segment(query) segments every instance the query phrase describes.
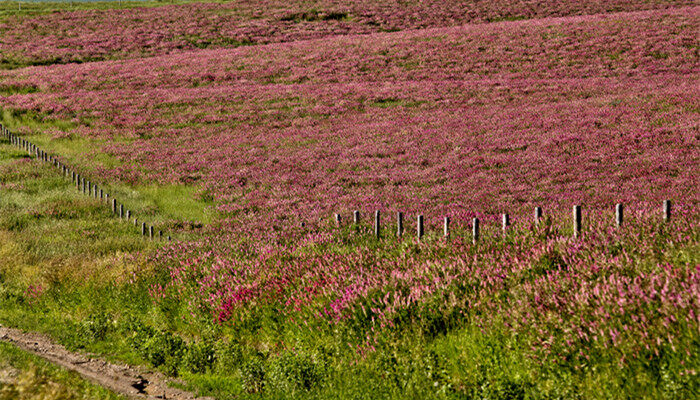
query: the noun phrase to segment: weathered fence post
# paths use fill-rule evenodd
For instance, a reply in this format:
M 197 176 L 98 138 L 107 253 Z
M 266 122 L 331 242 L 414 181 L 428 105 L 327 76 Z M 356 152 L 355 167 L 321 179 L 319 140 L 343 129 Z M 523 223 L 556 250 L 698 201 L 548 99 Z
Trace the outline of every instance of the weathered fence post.
M 475 217 L 472 221 L 472 228 L 473 244 L 475 244 L 479 241 L 480 233 L 479 219 Z
M 534 221 L 536 226 L 538 226 L 542 217 L 542 208 L 540 207 L 535 207 L 534 214 Z
M 381 215 L 379 210 L 376 210 L 375 213 L 374 225 L 374 229 L 375 237 L 378 238 L 380 237 L 380 221 Z
M 403 233 L 403 213 L 401 212 L 397 212 L 397 237 L 401 237 Z
M 141 228 L 141 232 L 143 237 L 144 236 L 145 238 L 146 234 L 146 223 L 142 223 Z
M 574 238 L 578 238 L 580 236 L 581 232 L 581 219 L 582 221 L 581 212 L 581 206 L 577 205 L 573 206 L 573 234 Z
M 622 203 L 618 203 L 615 207 L 616 215 L 616 224 L 618 228 L 622 226 L 623 224 L 623 220 L 624 216 L 623 215 L 624 211 L 624 207 Z
M 664 200 L 663 205 L 663 217 L 665 222 L 669 222 L 671 218 L 671 212 L 672 204 L 670 200 Z
M 103 189 L 100 189 L 99 192 L 99 199 L 102 200 L 104 199 L 104 193 Z
M 444 232 L 444 236 L 446 239 L 449 238 L 450 234 L 450 220 L 449 216 L 445 216 L 444 219 L 444 226 L 443 224 Z
M 125 205 L 121 204 L 119 206 L 119 218 L 122 219 L 123 219 L 124 215 L 124 206 Z
M 421 240 L 424 234 L 424 220 L 423 215 L 418 214 L 417 219 L 417 236 L 418 240 Z
M 356 209 L 353 213 L 353 221 L 354 225 L 358 225 L 360 222 L 360 212 L 357 210 Z
M 152 240 L 154 239 L 154 228 L 151 224 L 151 226 L 149 226 L 149 239 Z
M 339 227 L 341 226 L 341 215 L 337 213 L 336 212 L 335 217 L 336 226 Z
M 502 229 L 504 236 L 507 232 L 507 230 L 510 224 L 510 220 L 509 215 L 508 213 L 503 213 L 502 216 Z
M 112 213 L 115 214 L 117 213 L 117 203 L 116 199 L 112 199 L 112 206 L 111 204 Z

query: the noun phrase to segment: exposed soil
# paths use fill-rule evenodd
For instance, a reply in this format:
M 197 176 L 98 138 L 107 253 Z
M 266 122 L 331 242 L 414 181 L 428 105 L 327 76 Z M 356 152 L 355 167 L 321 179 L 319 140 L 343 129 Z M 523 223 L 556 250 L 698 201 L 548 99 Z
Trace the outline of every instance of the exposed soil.
M 111 363 L 88 355 L 72 352 L 57 344 L 44 335 L 29 332 L 25 333 L 19 330 L 0 326 L 0 340 L 11 343 L 26 351 L 30 352 L 66 369 L 77 372 L 86 379 L 108 389 L 132 399 L 144 399 L 203 400 L 212 398 L 196 397 L 191 393 L 178 389 L 169 387 L 167 383 L 172 380 L 159 373 L 151 372 L 141 368 Z

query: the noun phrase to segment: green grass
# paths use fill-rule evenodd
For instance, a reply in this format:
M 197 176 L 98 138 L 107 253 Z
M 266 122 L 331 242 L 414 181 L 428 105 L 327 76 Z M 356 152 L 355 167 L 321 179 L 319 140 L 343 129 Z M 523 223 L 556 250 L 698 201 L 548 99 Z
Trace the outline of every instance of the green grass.
M 4 1 L 0 2 L 0 20 L 11 17 L 24 16 L 32 16 L 51 13 L 59 11 L 94 10 L 101 10 L 118 9 L 138 7 L 154 7 L 172 4 L 182 4 L 192 2 L 179 0 L 175 1 L 157 0 L 135 1 L 124 1 L 120 2 L 118 1 L 58 1 L 54 2 L 48 1 Z
M 115 400 L 124 398 L 96 385 L 92 384 L 81 378 L 78 374 L 53 365 L 38 357 L 5 342 L 0 342 L 0 371 L 11 369 L 17 372 L 17 376 L 13 377 L 12 382 L 6 384 L 0 383 L 0 400 L 22 400 L 27 399 L 62 400 L 94 399 Z
M 0 181 L 4 186 L 0 200 L 0 227 L 13 237 L 3 241 L 1 254 L 6 257 L 13 257 L 15 265 L 40 263 L 75 258 L 98 264 L 104 262 L 103 258 L 118 253 L 132 253 L 152 248 L 158 244 L 145 241 L 134 226 L 113 217 L 107 203 L 82 195 L 54 168 L 30 158 L 25 152 L 1 144 Z M 11 264 L 10 260 L 5 257 L 4 264 Z
M 101 182 L 92 180 L 118 198 L 128 209 L 157 226 L 157 229 L 171 230 L 177 226 L 199 227 L 210 224 L 216 219 L 217 215 L 212 199 L 202 193 L 199 187 L 193 185 L 177 184 L 162 185 L 145 182 L 130 184 L 115 182 Z M 77 136 L 71 132 L 76 125 L 69 121 L 51 118 L 42 114 L 1 110 L 0 115 L 0 122 L 14 132 L 21 130 L 26 133 L 23 137 L 51 154 L 58 155 L 70 165 L 87 166 L 82 172 L 89 180 L 91 174 L 102 168 L 114 168 L 123 165 L 120 160 L 103 152 L 94 151 L 108 144 L 104 140 Z M 112 138 L 109 143 L 125 142 L 126 139 Z M 21 91 L 27 88 L 15 88 L 10 90 Z M 58 135 L 51 135 L 46 132 L 53 132 Z

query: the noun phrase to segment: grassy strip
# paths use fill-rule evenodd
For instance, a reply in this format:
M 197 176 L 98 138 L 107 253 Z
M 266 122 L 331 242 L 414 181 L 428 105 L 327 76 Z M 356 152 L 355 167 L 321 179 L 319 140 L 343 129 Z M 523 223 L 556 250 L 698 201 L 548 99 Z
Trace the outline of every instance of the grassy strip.
M 130 184 L 119 182 L 98 182 L 102 187 L 114 196 L 141 219 L 153 224 L 157 230 L 196 229 L 212 223 L 218 216 L 212 200 L 203 196 L 197 186 L 180 184 L 156 184 L 145 182 Z M 68 165 L 85 166 L 82 172 L 89 180 L 98 169 L 119 167 L 121 163 L 119 160 L 104 153 L 97 153 L 93 150 L 101 147 L 106 143 L 102 140 L 78 137 L 69 133 L 76 126 L 69 121 L 53 119 L 41 114 L 11 112 L 3 109 L 0 113 L 0 121 L 13 132 L 21 130 L 27 132 L 25 138 L 51 154 L 61 157 Z M 54 137 L 44 132 L 61 132 L 65 134 L 58 138 Z M 21 88 L 11 88 L 13 94 L 21 90 Z
M 24 351 L 11 344 L 0 342 L 0 372 L 9 370 L 18 375 L 10 377 L 5 377 L 6 383 L 0 382 L 0 400 L 23 400 L 36 399 L 53 400 L 94 399 L 115 400 L 124 398 L 98 386 L 90 383 L 81 378 L 77 373 L 71 372 L 50 363 L 34 355 Z
M 192 1 L 172 0 L 168 1 L 164 0 L 124 1 L 53 1 L 31 1 L 4 1 L 0 2 L 0 19 L 22 16 L 34 16 L 61 11 L 96 10 L 122 9 L 126 8 L 143 7 L 155 7 L 172 4 L 184 4 Z

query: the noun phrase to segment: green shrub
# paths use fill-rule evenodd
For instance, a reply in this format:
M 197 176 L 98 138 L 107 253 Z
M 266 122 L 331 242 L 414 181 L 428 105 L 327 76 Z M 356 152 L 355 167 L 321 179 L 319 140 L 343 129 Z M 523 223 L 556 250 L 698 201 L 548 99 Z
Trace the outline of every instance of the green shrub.
M 183 354 L 187 350 L 184 341 L 179 337 L 169 332 L 165 332 L 157 331 L 156 334 L 145 342 L 143 350 L 146 359 L 155 367 L 161 367 L 168 374 L 173 375 L 177 375 L 179 364 L 180 366 Z
M 216 370 L 219 374 L 228 375 L 232 375 L 237 371 L 243 360 L 243 354 L 240 345 L 234 341 L 224 340 L 220 340 L 214 345 L 215 357 L 215 364 Z
M 215 356 L 214 345 L 209 341 L 205 341 L 203 342 L 190 344 L 184 353 L 182 364 L 182 368 L 188 372 L 197 373 L 205 373 L 211 369 L 215 361 Z
M 157 333 L 155 329 L 140 322 L 133 317 L 128 317 L 123 327 L 123 332 L 126 336 L 127 343 L 133 348 L 141 353 L 142 357 L 145 357 L 143 350 L 147 341 Z
M 322 365 L 316 362 L 310 357 L 304 354 L 285 353 L 281 356 L 272 362 L 269 374 L 269 381 L 275 389 L 286 392 L 293 390 L 309 390 L 315 386 L 323 380 L 324 372 Z
M 256 357 L 244 364 L 241 368 L 241 375 L 242 385 L 245 390 L 250 393 L 255 393 L 260 392 L 265 388 L 266 376 L 265 366 L 262 360 Z
M 104 340 L 107 334 L 113 330 L 115 326 L 111 315 L 103 312 L 92 314 L 90 316 L 78 324 L 78 335 L 81 340 L 86 341 Z
M 169 332 L 164 332 L 143 324 L 132 317 L 128 319 L 124 326 L 123 331 L 128 334 L 126 340 L 129 345 L 136 350 L 141 357 L 149 362 L 155 367 L 159 368 L 167 374 L 173 375 L 177 375 L 179 371 L 183 356 L 188 350 L 184 341 L 179 337 Z

